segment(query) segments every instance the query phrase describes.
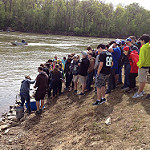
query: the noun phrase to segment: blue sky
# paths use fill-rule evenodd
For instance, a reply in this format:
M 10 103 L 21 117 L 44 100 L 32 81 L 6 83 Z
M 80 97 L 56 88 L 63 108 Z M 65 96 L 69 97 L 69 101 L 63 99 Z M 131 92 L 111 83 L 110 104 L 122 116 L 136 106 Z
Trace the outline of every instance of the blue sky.
M 115 6 L 116 6 L 120 3 L 124 5 L 127 5 L 135 2 L 138 3 L 146 9 L 150 10 L 150 0 L 101 0 L 107 3 L 111 3 Z

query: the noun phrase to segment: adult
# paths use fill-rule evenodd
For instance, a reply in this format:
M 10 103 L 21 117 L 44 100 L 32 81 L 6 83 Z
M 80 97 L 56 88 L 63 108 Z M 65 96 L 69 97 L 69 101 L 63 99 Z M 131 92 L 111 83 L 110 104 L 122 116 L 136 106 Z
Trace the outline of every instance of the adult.
M 79 77 L 82 88 L 82 90 L 80 94 L 78 95 L 85 95 L 85 92 L 84 94 L 86 86 L 87 74 L 88 68 L 90 64 L 90 63 L 87 57 L 87 52 L 82 52 L 82 58 L 80 63 L 79 64 Z
M 110 44 L 110 46 L 108 50 L 110 52 L 111 52 L 113 59 L 113 65 L 111 69 L 111 73 L 109 77 L 108 86 L 107 92 L 106 92 L 107 94 L 112 92 L 111 91 L 111 90 L 116 88 L 116 82 L 118 81 L 119 75 L 119 69 L 118 71 L 119 65 L 119 60 L 121 55 L 121 51 L 120 46 L 119 48 L 121 41 L 119 40 L 114 41 L 110 42 L 109 46 Z
M 137 65 L 139 68 L 138 72 L 139 78 L 139 87 L 138 92 L 136 92 L 132 98 L 136 98 L 141 97 L 145 94 L 144 93 L 143 91 L 146 83 L 146 80 L 150 66 L 150 45 L 149 41 L 150 39 L 149 35 L 144 34 L 144 35 L 140 37 L 140 41 L 142 46 L 140 50 L 139 59 L 139 60 L 137 64 Z
M 86 90 L 89 91 L 91 90 L 91 86 L 93 79 L 94 69 L 95 59 L 92 54 L 93 53 L 88 53 L 88 58 L 90 63 L 87 73 L 87 77 L 86 86 Z
M 36 83 L 34 87 L 35 88 L 37 88 L 35 95 L 36 104 L 37 108 L 36 114 L 38 114 L 42 113 L 42 111 L 44 104 L 44 100 L 47 88 L 48 88 L 48 77 L 46 73 L 44 72 L 42 67 L 38 67 L 38 70 L 39 74 L 36 79 Z M 40 104 L 40 100 L 41 102 L 41 107 Z
M 100 63 L 98 68 L 96 80 L 97 94 L 97 99 L 95 103 L 92 104 L 94 105 L 98 105 L 103 103 L 106 102 L 105 95 L 106 87 L 105 89 L 106 83 L 106 82 L 108 79 L 111 71 L 112 61 L 112 54 L 109 52 L 105 50 L 105 45 L 101 44 L 98 46 L 101 52 L 100 51 L 100 55 L 99 59 Z
M 35 82 L 35 80 L 31 81 L 31 80 L 30 76 L 25 76 L 25 81 L 24 79 L 21 83 L 20 93 L 21 99 L 21 106 L 24 107 L 25 100 L 27 103 L 28 108 L 27 106 L 27 112 L 30 113 L 31 113 L 30 98 L 30 84 L 34 84 Z

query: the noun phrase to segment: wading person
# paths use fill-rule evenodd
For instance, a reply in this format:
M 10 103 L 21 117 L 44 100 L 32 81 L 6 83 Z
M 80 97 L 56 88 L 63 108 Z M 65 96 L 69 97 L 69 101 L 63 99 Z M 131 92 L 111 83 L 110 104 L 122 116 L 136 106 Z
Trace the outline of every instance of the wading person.
M 79 81 L 82 87 L 82 90 L 80 94 L 78 95 L 85 95 L 84 91 L 85 93 L 86 83 L 87 77 L 87 73 L 90 63 L 87 57 L 87 52 L 82 52 L 82 58 L 80 63 L 79 64 Z
M 36 104 L 37 108 L 36 114 L 38 114 L 42 113 L 42 109 L 44 105 L 44 100 L 47 88 L 48 88 L 48 77 L 46 73 L 42 71 L 44 70 L 43 69 L 42 67 L 38 67 L 38 70 L 39 74 L 36 79 L 36 83 L 34 87 L 35 88 L 37 88 L 35 95 Z M 41 107 L 40 104 L 40 99 L 41 101 Z
M 27 103 L 28 108 L 27 106 L 27 112 L 30 113 L 31 113 L 30 98 L 30 93 L 29 95 L 30 91 L 30 84 L 34 84 L 35 82 L 36 81 L 31 81 L 31 78 L 29 76 L 25 76 L 25 80 L 22 81 L 20 90 L 21 102 L 21 106 L 24 107 L 25 100 Z
M 95 85 L 96 83 L 97 91 L 97 99 L 95 103 L 92 104 L 94 105 L 98 105 L 103 103 L 106 102 L 105 95 L 106 90 L 105 85 L 106 87 L 106 82 L 108 79 L 110 75 L 112 63 L 112 57 L 111 53 L 105 50 L 105 45 L 101 44 L 98 46 L 98 50 L 99 48 L 101 52 L 100 53 L 99 61 L 100 61 L 97 73 L 96 81 Z
M 136 98 L 141 97 L 145 94 L 144 93 L 143 91 L 146 83 L 148 73 L 150 66 L 150 45 L 149 41 L 150 39 L 149 35 L 144 35 L 140 37 L 140 41 L 142 46 L 140 50 L 139 59 L 138 63 L 137 64 L 138 68 L 139 67 L 138 71 L 139 79 L 140 84 L 139 82 L 139 88 L 137 94 L 136 92 L 132 98 Z

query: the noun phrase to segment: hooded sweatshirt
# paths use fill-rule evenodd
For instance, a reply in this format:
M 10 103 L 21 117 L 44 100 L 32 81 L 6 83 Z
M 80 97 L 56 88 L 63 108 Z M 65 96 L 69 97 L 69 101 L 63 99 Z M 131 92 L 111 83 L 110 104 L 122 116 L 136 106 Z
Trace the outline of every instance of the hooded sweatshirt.
M 44 72 L 40 72 L 36 79 L 36 82 L 35 87 L 37 87 L 37 91 L 44 92 L 45 92 L 48 87 L 48 77 L 46 73 Z
M 137 64 L 137 65 L 139 68 L 150 67 L 150 43 L 149 42 L 145 44 L 141 47 L 139 56 L 139 60 Z
M 24 79 L 26 80 L 23 80 L 21 84 L 20 93 L 24 93 L 29 94 L 30 88 L 30 84 L 34 84 L 35 82 L 36 81 L 32 81 L 28 79 Z

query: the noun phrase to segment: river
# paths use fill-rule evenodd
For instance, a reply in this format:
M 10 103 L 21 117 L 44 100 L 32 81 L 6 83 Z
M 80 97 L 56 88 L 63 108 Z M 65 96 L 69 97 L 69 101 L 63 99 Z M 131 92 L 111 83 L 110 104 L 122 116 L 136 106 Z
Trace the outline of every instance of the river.
M 111 39 L 100 38 L 86 37 L 67 36 L 55 35 L 50 35 L 34 34 L 15 32 L 8 33 L 4 32 L 0 32 L 0 114 L 1 116 L 2 112 L 8 111 L 9 107 L 9 106 L 14 104 L 16 99 L 16 96 L 19 92 L 21 82 L 24 78 L 24 75 L 30 75 L 33 80 L 38 75 L 37 68 L 41 63 L 45 63 L 48 59 L 52 59 L 56 54 L 58 57 L 58 59 L 62 59 L 63 56 L 66 56 L 71 53 L 79 53 L 83 50 L 85 50 L 88 45 L 90 45 L 95 49 L 98 44 L 102 43 L 107 44 Z M 22 41 L 20 40 L 24 39 L 30 44 L 26 46 L 12 46 L 10 42 L 17 41 Z

